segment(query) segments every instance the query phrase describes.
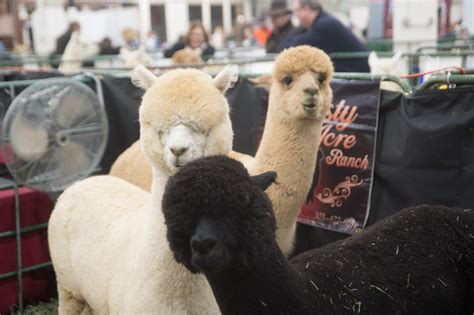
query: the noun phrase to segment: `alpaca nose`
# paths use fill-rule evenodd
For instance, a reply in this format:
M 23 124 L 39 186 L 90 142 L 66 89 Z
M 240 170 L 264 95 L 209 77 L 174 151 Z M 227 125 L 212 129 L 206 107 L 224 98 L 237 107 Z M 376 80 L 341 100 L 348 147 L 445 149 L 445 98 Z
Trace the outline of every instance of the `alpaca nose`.
M 176 157 L 178 157 L 182 155 L 188 151 L 188 147 L 184 147 L 180 146 L 178 147 L 171 147 L 170 150 Z
M 198 253 L 202 255 L 205 255 L 212 251 L 216 244 L 216 239 L 212 237 L 198 237 L 194 236 L 191 240 L 191 246 L 194 252 Z
M 316 95 L 318 91 L 318 88 L 314 87 L 308 87 L 303 90 L 306 94 L 308 94 L 312 96 Z

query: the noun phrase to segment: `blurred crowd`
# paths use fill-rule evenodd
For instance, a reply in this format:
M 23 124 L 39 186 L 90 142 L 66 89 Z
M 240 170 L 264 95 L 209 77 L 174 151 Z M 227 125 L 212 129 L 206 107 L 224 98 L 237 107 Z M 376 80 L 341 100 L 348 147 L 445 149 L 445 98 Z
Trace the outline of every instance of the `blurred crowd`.
M 327 53 L 338 52 L 345 52 L 368 51 L 367 47 L 351 30 L 330 14 L 315 0 L 293 0 L 291 6 L 287 6 L 287 1 L 271 1 L 270 7 L 261 15 L 253 21 L 248 21 L 242 16 L 238 17 L 234 23 L 233 34 L 225 34 L 222 26 L 215 27 L 212 33 L 209 33 L 200 21 L 192 21 L 187 32 L 180 37 L 177 42 L 167 43 L 161 40 L 156 32 L 151 31 L 145 40 L 140 40 L 139 31 L 131 28 L 123 29 L 121 33 L 123 42 L 122 47 L 113 47 L 111 38 L 105 37 L 98 43 L 88 43 L 80 40 L 81 25 L 77 22 L 71 22 L 67 30 L 57 38 L 55 49 L 51 56 L 61 55 L 63 59 L 73 60 L 95 55 L 121 55 L 125 61 L 133 59 L 142 63 L 145 53 L 160 50 L 165 58 L 171 58 L 174 63 L 201 63 L 213 57 L 217 49 L 241 47 L 254 47 L 265 48 L 267 53 L 278 53 L 289 47 L 306 44 L 320 48 Z M 359 59 L 346 59 L 335 62 L 335 71 L 368 72 L 367 61 Z M 133 64 L 126 61 L 127 66 Z
M 232 49 L 238 47 L 264 48 L 268 54 L 280 53 L 285 48 L 300 45 L 309 45 L 320 48 L 329 54 L 336 52 L 365 52 L 369 50 L 361 31 L 356 31 L 325 10 L 318 0 L 292 0 L 288 6 L 288 1 L 272 0 L 269 7 L 253 21 L 247 21 L 242 15 L 235 18 L 232 34 L 226 34 L 221 26 L 216 26 L 210 34 L 200 21 L 192 21 L 187 32 L 181 36 L 176 42 L 164 42 L 155 31 L 150 31 L 145 39 L 140 39 L 138 29 L 126 28 L 121 31 L 122 41 L 122 47 L 114 47 L 111 38 L 105 37 L 98 43 L 88 43 L 80 40 L 81 25 L 77 22 L 71 22 L 67 30 L 56 39 L 56 47 L 51 56 L 66 55 L 66 59 L 73 60 L 96 55 L 120 55 L 127 66 L 133 66 L 134 63 L 146 61 L 148 52 L 162 51 L 164 58 L 171 58 L 175 64 L 196 63 L 202 63 L 212 58 L 218 49 Z M 369 72 L 369 67 L 366 60 L 362 58 L 334 59 L 335 72 Z M 462 21 L 457 21 L 452 24 L 446 37 L 450 37 L 461 40 L 470 38 L 467 28 L 462 26 Z M 0 41 L 0 49 L 4 48 Z

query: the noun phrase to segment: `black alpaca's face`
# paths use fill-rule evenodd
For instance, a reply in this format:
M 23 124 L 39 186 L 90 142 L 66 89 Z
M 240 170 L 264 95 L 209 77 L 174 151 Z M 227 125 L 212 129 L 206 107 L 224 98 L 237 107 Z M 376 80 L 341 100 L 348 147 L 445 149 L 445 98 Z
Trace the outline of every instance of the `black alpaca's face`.
M 233 224 L 229 224 L 226 219 L 211 219 L 203 218 L 197 222 L 196 228 L 190 240 L 191 254 L 191 262 L 192 266 L 204 273 L 217 273 L 227 269 L 233 260 L 238 241 L 236 237 L 237 235 Z
M 176 260 L 192 272 L 216 273 L 228 269 L 235 271 L 242 270 L 256 263 L 259 257 L 268 251 L 274 243 L 276 225 L 271 203 L 264 191 L 276 179 L 276 173 L 272 172 L 265 173 L 251 178 L 241 163 L 224 156 L 216 156 L 200 159 L 187 164 L 168 180 L 162 202 L 162 208 L 167 228 L 167 239 Z
M 265 255 L 274 243 L 276 225 L 274 215 L 268 198 L 263 191 L 259 191 L 259 195 L 253 196 L 249 199 L 243 198 L 239 204 L 236 199 L 231 200 L 235 203 L 227 207 L 220 205 L 217 215 L 213 204 L 209 208 L 196 199 L 196 205 L 183 203 L 172 207 L 164 206 L 166 224 L 168 229 L 167 233 L 169 244 L 176 260 L 181 263 L 189 270 L 194 273 L 201 272 L 205 274 L 211 274 L 226 271 L 238 272 L 243 271 L 255 264 L 259 258 Z

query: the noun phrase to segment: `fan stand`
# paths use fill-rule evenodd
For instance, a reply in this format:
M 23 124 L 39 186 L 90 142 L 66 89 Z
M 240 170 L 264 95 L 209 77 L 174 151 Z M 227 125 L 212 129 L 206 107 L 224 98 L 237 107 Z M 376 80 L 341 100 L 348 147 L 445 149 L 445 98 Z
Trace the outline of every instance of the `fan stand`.
M 22 234 L 29 232 L 34 232 L 47 229 L 47 222 L 24 228 L 21 227 L 20 199 L 20 191 L 19 193 L 20 184 L 13 179 L 0 177 L 0 190 L 12 189 L 14 194 L 15 229 L 10 231 L 0 232 L 0 239 L 14 236 L 16 244 L 16 251 L 17 267 L 16 271 L 0 274 L 0 281 L 16 277 L 17 281 L 17 296 L 18 302 L 16 311 L 20 314 L 23 312 L 24 305 L 23 296 L 24 291 L 23 286 L 23 274 L 52 266 L 52 262 L 49 261 L 24 268 L 22 254 Z M 15 88 L 20 87 L 26 87 L 43 80 L 30 80 L 18 81 L 0 82 L 0 88 L 7 88 L 12 101 L 12 103 L 16 96 Z M 105 108 L 102 89 L 100 82 L 94 74 L 90 73 L 84 73 L 71 78 L 81 81 L 86 81 L 91 80 L 95 83 L 96 91 L 96 95 L 103 109 Z M 59 146 L 64 146 L 70 143 L 70 135 L 65 131 L 59 131 L 56 135 L 56 141 Z M 2 129 L 1 124 L 3 120 L 3 108 L 0 107 L 0 133 Z M 95 168 L 93 172 L 98 171 Z M 3 136 L 0 139 L 2 142 Z

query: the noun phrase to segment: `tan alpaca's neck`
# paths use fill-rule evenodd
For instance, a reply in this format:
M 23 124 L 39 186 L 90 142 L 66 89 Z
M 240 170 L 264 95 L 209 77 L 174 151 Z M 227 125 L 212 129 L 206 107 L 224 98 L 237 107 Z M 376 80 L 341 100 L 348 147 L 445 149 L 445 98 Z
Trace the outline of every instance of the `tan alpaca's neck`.
M 305 121 L 291 120 L 282 121 L 269 111 L 263 136 L 251 170 L 252 175 L 267 171 L 276 171 L 278 175 L 276 185 L 272 185 L 267 191 L 270 198 L 274 203 L 274 208 L 279 228 L 277 230 L 277 241 L 283 252 L 287 254 L 291 251 L 297 215 L 304 201 L 311 186 L 316 163 L 317 153 L 321 136 L 322 121 L 315 122 L 310 120 Z

